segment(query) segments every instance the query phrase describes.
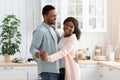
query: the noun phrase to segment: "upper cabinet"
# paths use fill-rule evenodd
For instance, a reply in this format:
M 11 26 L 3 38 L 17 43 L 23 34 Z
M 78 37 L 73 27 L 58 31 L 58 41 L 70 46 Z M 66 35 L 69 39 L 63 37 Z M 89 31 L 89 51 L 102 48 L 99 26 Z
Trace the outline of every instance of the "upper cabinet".
M 106 19 L 107 19 L 106 11 L 107 7 L 106 9 L 107 6 L 106 1 L 108 0 L 63 0 L 65 1 L 61 0 L 43 0 L 41 1 L 42 7 L 47 4 L 51 4 L 55 6 L 57 11 L 57 28 L 61 29 L 63 25 L 64 24 L 62 24 L 65 18 L 69 16 L 72 16 L 78 19 L 79 21 L 79 27 L 82 31 L 83 32 L 106 32 L 107 30 L 107 26 L 106 21 L 107 23 Z

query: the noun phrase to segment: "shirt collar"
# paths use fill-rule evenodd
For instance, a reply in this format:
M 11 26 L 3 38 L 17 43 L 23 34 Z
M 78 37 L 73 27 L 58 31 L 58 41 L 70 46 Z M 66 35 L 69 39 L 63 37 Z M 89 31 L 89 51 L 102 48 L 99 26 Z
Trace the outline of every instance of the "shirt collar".
M 44 24 L 46 28 L 47 27 L 49 29 L 50 29 L 55 25 L 50 26 L 44 22 L 43 21 L 43 26 Z

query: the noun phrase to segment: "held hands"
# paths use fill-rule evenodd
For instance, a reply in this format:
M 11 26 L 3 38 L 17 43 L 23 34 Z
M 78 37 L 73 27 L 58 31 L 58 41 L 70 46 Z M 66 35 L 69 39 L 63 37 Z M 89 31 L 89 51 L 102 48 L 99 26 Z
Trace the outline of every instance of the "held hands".
M 40 52 L 36 52 L 35 56 L 38 58 L 39 58 L 44 61 L 48 61 L 48 52 L 46 51 L 42 51 Z

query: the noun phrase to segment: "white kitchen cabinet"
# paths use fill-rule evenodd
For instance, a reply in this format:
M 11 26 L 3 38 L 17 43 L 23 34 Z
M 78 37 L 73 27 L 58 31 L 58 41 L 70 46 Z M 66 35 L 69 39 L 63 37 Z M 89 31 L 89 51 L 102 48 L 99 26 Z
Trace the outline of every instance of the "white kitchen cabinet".
M 28 80 L 37 80 L 41 78 L 38 77 L 37 66 L 30 66 L 28 67 L 27 68 Z
M 99 66 L 97 64 L 91 65 L 93 64 L 90 65 L 86 64 L 82 64 L 81 66 L 80 64 L 81 72 L 81 80 L 99 80 Z
M 8 66 L 10 67 L 7 66 L 5 67 L 0 67 L 0 80 L 27 80 L 27 67 L 18 67 Z
M 114 69 L 115 75 L 114 73 L 114 78 L 115 76 L 116 80 L 120 80 L 119 74 L 120 76 L 120 70 L 116 69 Z
M 106 66 L 100 65 L 100 73 L 99 71 L 100 80 L 120 80 L 119 74 L 120 76 L 120 70 L 112 68 Z
M 63 26 L 61 26 L 66 17 L 71 16 L 72 16 L 78 19 L 79 23 L 79 28 L 82 30 L 80 31 L 87 32 L 106 32 L 107 30 L 107 12 L 106 14 L 107 10 L 106 11 L 107 7 L 106 9 L 107 5 L 107 0 L 63 0 L 65 1 L 57 0 L 41 0 L 42 7 L 41 8 L 46 4 L 51 4 L 55 6 L 58 14 L 57 17 L 57 27 L 59 30 Z M 63 4 L 66 3 L 66 5 Z
M 40 80 L 40 78 L 38 78 L 37 67 L 38 66 L 23 66 L 25 67 L 19 66 L 20 67 L 14 66 L 6 66 L 4 67 L 0 67 L 0 80 L 38 80 L 39 79 Z

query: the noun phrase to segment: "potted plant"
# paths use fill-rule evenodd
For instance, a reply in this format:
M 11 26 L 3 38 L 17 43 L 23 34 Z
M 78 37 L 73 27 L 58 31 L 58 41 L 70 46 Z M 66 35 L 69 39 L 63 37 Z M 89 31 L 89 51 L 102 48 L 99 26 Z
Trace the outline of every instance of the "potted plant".
M 8 55 L 13 55 L 18 52 L 20 52 L 19 46 L 21 42 L 21 34 L 19 30 L 18 29 L 19 25 L 20 27 L 20 20 L 16 18 L 16 16 L 12 14 L 13 15 L 8 15 L 4 18 L 0 27 L 2 31 L 1 33 L 0 31 L 0 48 L 1 46 L 0 51 L 0 55 L 4 55 L 5 57 L 5 55 L 10 56 Z M 5 60 L 5 62 L 9 62 L 9 57 L 8 59 L 7 57 L 8 60 Z

